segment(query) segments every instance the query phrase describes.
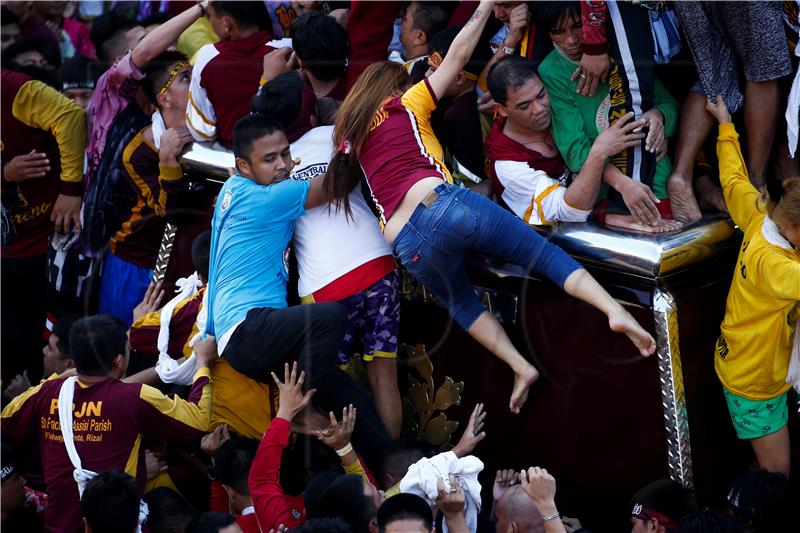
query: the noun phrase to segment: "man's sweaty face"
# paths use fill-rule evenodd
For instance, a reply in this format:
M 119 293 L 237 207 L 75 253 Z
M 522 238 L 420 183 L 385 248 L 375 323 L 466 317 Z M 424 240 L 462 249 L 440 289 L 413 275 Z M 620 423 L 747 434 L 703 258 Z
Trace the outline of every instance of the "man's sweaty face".
M 290 146 L 283 131 L 276 131 L 268 135 L 256 139 L 253 143 L 249 162 L 251 178 L 259 184 L 266 185 L 279 182 L 288 178 L 293 166 L 293 162 L 291 158 Z

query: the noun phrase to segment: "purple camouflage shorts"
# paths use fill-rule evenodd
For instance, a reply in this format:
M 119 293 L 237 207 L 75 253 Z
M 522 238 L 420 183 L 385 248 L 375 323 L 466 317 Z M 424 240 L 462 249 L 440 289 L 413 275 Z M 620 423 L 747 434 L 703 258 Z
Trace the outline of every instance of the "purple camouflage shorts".
M 393 271 L 366 289 L 339 302 L 345 307 L 348 323 L 342 345 L 339 352 L 339 364 L 346 364 L 349 359 L 352 342 L 356 334 L 360 335 L 364 349 L 363 361 L 370 361 L 374 358 L 397 358 L 400 306 L 398 289 L 399 285 L 397 273 Z

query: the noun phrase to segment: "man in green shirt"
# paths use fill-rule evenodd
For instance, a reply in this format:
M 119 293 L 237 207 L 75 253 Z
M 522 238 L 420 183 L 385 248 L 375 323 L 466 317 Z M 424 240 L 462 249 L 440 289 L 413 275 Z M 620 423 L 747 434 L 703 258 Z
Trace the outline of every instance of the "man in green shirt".
M 569 168 L 576 173 L 583 167 L 593 142 L 601 131 L 620 118 L 614 110 L 620 107 L 617 100 L 625 97 L 619 89 L 610 87 L 608 83 L 601 82 L 594 96 L 584 96 L 576 92 L 578 81 L 571 80 L 579 65 L 583 50 L 583 41 L 580 12 L 567 7 L 548 29 L 555 48 L 540 65 L 539 72 L 547 90 L 552 111 L 552 133 L 557 146 Z M 657 162 L 652 175 L 641 175 L 641 181 L 631 178 L 640 172 L 626 164 L 624 156 L 613 158 L 603 171 L 603 181 L 614 189 L 609 194 L 605 220 L 606 224 L 653 233 L 679 230 L 683 224 L 672 219 L 666 185 L 671 171 L 670 161 L 666 156 L 667 138 L 677 131 L 678 119 L 677 104 L 661 83 L 656 79 L 652 108 L 644 112 L 640 118 L 647 121 L 647 137 L 643 146 L 635 148 L 656 156 Z

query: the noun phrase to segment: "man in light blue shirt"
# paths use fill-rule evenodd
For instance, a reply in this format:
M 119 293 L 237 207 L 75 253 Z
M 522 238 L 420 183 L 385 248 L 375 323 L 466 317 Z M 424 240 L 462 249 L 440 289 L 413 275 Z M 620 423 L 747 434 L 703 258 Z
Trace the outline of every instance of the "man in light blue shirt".
M 338 412 L 350 404 L 357 408 L 358 416 L 354 439 L 369 462 L 389 439 L 369 396 L 337 366 L 337 354 L 344 336 L 346 316 L 340 303 L 326 303 L 287 307 L 288 251 L 296 221 L 306 210 L 326 202 L 321 175 L 307 181 L 288 179 L 293 165 L 288 141 L 283 131 L 274 123 L 262 116 L 250 115 L 238 121 L 234 129 L 233 141 L 238 173 L 228 180 L 219 193 L 212 222 L 212 237 L 209 269 L 207 334 L 216 335 L 219 352 L 235 370 L 255 380 L 268 383 L 272 372 L 280 375 L 285 363 L 298 360 L 301 369 L 306 370 L 306 388 L 317 388 L 315 403 L 327 411 Z

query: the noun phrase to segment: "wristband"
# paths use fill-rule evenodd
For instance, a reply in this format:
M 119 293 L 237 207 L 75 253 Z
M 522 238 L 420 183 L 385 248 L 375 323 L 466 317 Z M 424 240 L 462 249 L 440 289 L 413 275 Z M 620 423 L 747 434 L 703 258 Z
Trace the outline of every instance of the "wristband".
M 200 9 L 201 13 L 201 17 L 205 17 L 206 13 L 206 10 L 204 6 L 202 1 L 198 1 L 200 2 L 197 2 L 197 5 Z
M 503 50 L 506 55 L 514 55 L 516 50 L 513 48 L 503 45 Z
M 554 513 L 546 516 L 542 518 L 543 522 L 546 522 L 560 518 L 560 512 L 556 512 Z
M 353 447 L 351 443 L 348 443 L 347 445 L 340 449 L 335 450 L 336 453 L 339 457 L 343 457 L 353 451 Z
M 259 82 L 259 87 L 263 87 L 264 85 L 268 83 L 269 80 L 268 80 L 262 75 Z

